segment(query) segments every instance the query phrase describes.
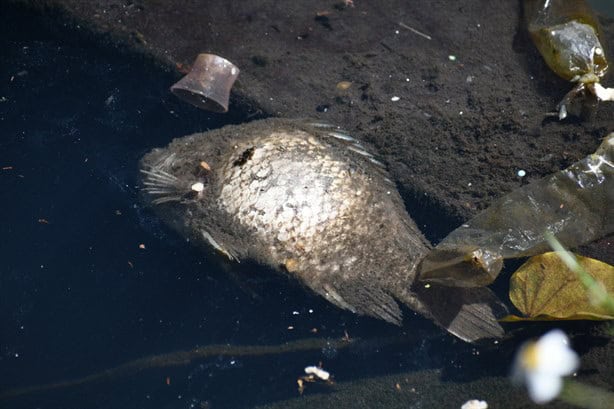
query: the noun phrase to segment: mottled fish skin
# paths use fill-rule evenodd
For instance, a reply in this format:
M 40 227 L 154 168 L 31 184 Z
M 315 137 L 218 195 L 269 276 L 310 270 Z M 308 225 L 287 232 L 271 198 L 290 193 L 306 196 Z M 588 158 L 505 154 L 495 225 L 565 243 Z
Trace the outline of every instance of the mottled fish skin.
M 234 260 L 252 259 L 286 272 L 339 307 L 400 325 L 403 317 L 396 299 L 429 317 L 429 309 L 411 290 L 418 264 L 429 251 L 430 245 L 408 215 L 397 191 L 379 162 L 355 140 L 337 129 L 321 124 L 275 119 L 269 119 L 176 139 L 166 149 L 155 149 L 143 158 L 141 165 L 146 201 L 152 203 L 163 219 L 195 241 L 204 242 Z

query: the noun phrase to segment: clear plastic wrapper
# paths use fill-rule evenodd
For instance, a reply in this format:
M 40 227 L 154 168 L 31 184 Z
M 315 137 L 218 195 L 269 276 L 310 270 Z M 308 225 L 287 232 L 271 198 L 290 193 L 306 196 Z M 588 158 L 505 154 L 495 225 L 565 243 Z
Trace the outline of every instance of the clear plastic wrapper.
M 449 286 L 468 287 L 484 286 L 494 281 L 503 266 L 503 259 L 530 256 L 548 251 L 549 247 L 544 237 L 545 231 L 554 234 L 565 247 L 572 248 L 595 240 L 614 231 L 614 133 L 610 133 L 604 140 L 595 153 L 575 163 L 566 169 L 515 190 L 494 202 L 490 207 L 449 234 L 423 261 L 420 267 L 420 279 Z
M 601 40 L 602 36 L 600 27 L 596 18 L 586 1 L 582 0 L 525 0 L 524 8 L 527 27 L 533 41 L 549 67 L 559 76 L 577 84 L 565 97 L 558 106 L 560 119 L 566 118 L 569 106 L 576 96 L 584 94 L 588 91 L 593 94 L 592 99 L 605 100 L 614 100 L 613 90 L 602 87 L 599 82 L 608 69 L 608 63 Z

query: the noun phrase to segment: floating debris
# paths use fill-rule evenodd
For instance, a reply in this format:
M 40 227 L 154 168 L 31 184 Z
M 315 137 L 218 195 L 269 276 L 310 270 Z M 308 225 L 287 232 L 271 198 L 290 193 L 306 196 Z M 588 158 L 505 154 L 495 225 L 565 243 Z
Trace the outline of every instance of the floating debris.
M 567 266 L 558 252 L 549 252 L 532 257 L 514 272 L 510 280 L 509 297 L 516 308 L 522 313 L 522 317 L 511 315 L 502 320 L 514 322 L 519 321 L 586 320 L 614 320 L 613 302 L 607 297 L 608 292 L 614 294 L 614 266 L 608 264 L 595 259 L 576 255 L 572 258 L 582 272 L 574 271 Z M 582 278 L 580 274 L 587 274 L 589 280 L 594 281 L 595 291 L 591 292 L 587 284 L 587 278 Z
M 432 38 L 431 36 L 419 31 L 418 30 L 407 25 L 401 22 L 397 23 L 402 27 L 428 40 L 432 40 Z
M 348 81 L 341 81 L 336 84 L 336 88 L 340 90 L 346 90 L 350 88 L 352 84 L 352 82 Z
M 320 362 L 319 366 L 308 366 L 304 368 L 306 375 L 299 377 L 297 380 L 299 394 L 303 394 L 305 388 L 306 382 L 312 383 L 315 382 L 322 381 L 327 384 L 333 384 L 331 374 L 327 371 L 323 370 L 321 367 L 322 364 Z
M 596 152 L 560 171 L 515 190 L 497 200 L 488 208 L 452 232 L 425 257 L 420 268 L 420 279 L 443 285 L 465 287 L 478 287 L 490 284 L 498 275 L 506 258 L 526 257 L 546 252 L 550 248 L 544 236 L 545 230 L 555 234 L 564 246 L 573 248 L 588 243 L 614 231 L 614 221 L 611 216 L 614 201 L 614 132 L 606 137 Z
M 329 380 L 331 376 L 329 372 L 324 370 L 319 367 L 315 366 L 309 366 L 304 368 L 304 370 L 307 375 L 313 375 L 322 380 L 327 381 Z
M 527 19 L 528 30 L 537 48 L 548 66 L 560 77 L 576 84 L 557 106 L 559 119 L 567 118 L 569 104 L 579 95 L 588 96 L 593 95 L 593 103 L 595 98 L 602 101 L 614 101 L 614 89 L 606 89 L 598 83 L 608 70 L 608 63 L 603 46 L 601 42 L 602 34 L 598 21 L 587 2 L 583 0 L 570 1 L 566 0 L 525 0 L 525 15 Z M 587 90 L 590 94 L 586 95 Z
M 222 113 L 228 111 L 228 107 L 230 91 L 240 71 L 234 64 L 222 57 L 212 54 L 199 54 L 192 67 L 189 73 L 171 87 L 171 91 L 179 98 L 199 108 L 209 111 Z
M 474 399 L 466 402 L 461 406 L 461 409 L 488 409 L 488 405 L 486 401 L 478 400 Z

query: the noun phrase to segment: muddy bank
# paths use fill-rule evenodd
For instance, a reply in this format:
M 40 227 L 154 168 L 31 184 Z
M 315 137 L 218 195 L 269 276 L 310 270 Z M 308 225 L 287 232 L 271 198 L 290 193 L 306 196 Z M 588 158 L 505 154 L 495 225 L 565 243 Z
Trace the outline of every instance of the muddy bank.
M 521 28 L 521 9 L 517 1 L 486 3 L 478 0 L 448 1 L 391 1 L 383 8 L 379 2 L 355 1 L 353 7 L 334 1 L 289 2 L 261 1 L 154 2 L 105 0 L 93 3 L 70 0 L 24 1 L 12 1 L 56 19 L 58 13 L 79 32 L 94 32 L 97 41 L 107 42 L 109 47 L 139 50 L 181 74 L 199 52 L 217 53 L 233 61 L 242 71 L 234 92 L 231 109 L 247 109 L 267 115 L 317 118 L 341 125 L 362 140 L 367 141 L 386 162 L 418 219 L 425 208 L 436 205 L 457 219 L 465 219 L 505 192 L 567 165 L 593 151 L 606 132 L 614 127 L 612 105 L 602 104 L 590 122 L 571 120 L 561 122 L 543 117 L 569 89 L 569 85 L 549 71 Z M 606 38 L 613 37 L 614 21 L 602 17 Z M 346 91 L 335 87 L 340 81 L 352 82 Z M 430 40 L 404 27 L 399 22 L 430 36 Z M 522 180 L 515 175 L 520 168 L 528 173 Z M 611 44 L 608 55 L 614 55 Z

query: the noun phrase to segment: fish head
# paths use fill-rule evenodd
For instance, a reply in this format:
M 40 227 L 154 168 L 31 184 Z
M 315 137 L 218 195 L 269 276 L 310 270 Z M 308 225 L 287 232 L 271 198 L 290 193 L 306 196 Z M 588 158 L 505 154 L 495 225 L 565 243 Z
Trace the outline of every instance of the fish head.
M 206 198 L 211 185 L 212 174 L 210 164 L 197 150 L 179 153 L 175 150 L 158 148 L 151 151 L 142 159 L 140 168 L 142 192 L 144 193 L 145 201 L 154 206 L 169 204 L 175 204 L 190 205 Z

